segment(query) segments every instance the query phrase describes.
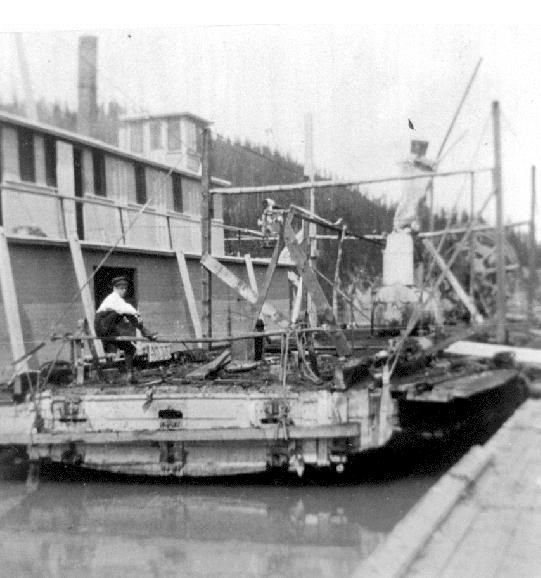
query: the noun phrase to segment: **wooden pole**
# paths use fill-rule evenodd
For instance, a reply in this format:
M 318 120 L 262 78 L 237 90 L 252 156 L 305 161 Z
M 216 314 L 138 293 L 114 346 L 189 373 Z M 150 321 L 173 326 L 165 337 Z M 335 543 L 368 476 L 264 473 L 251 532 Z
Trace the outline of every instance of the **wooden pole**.
M 3 227 L 0 227 L 0 284 L 3 302 L 5 318 L 11 348 L 12 358 L 22 360 L 14 365 L 17 373 L 28 371 L 28 363 L 25 353 L 25 346 L 17 296 L 14 278 L 8 246 L 7 238 Z
M 194 334 L 197 338 L 202 337 L 203 334 L 201 324 L 191 281 L 183 250 L 177 249 L 176 254 L 177 262 L 186 300 Z
M 452 120 L 438 151 L 437 156 L 438 163 L 454 127 L 457 119 L 460 113 L 471 88 L 475 79 L 479 69 L 482 62 L 482 58 L 480 58 L 477 63 L 464 92 L 460 102 L 456 110 Z
M 494 101 L 492 105 L 494 152 L 493 184 L 496 200 L 496 221 L 497 279 L 497 313 L 496 338 L 498 343 L 504 343 L 506 338 L 506 330 L 505 326 L 506 318 L 506 287 L 504 253 L 503 201 L 502 178 L 501 143 L 500 116 L 500 107 L 498 101 Z
M 304 174 L 310 184 L 313 185 L 315 174 L 313 160 L 313 118 L 311 113 L 305 114 L 305 143 Z M 316 251 L 316 224 L 305 220 L 304 236 L 305 244 L 308 248 L 308 262 L 310 267 L 314 268 L 314 262 Z M 305 191 L 305 206 L 310 213 L 315 214 L 315 188 L 312 186 Z M 317 316 L 315 311 L 312 297 L 310 293 L 306 293 L 306 305 L 310 321 L 313 327 L 317 324 Z M 303 284 L 303 290 L 306 291 L 306 284 Z
M 481 57 L 477 63 L 464 92 L 446 133 L 437 153 L 436 160 L 436 169 L 440 162 L 443 152 L 458 118 L 471 88 L 476 77 L 482 61 Z M 434 231 L 434 182 L 432 179 L 429 183 L 429 196 L 430 218 L 430 231 Z
M 211 241 L 211 226 L 212 222 L 210 186 L 211 182 L 210 172 L 210 129 L 207 127 L 203 129 L 202 138 L 202 171 L 201 212 L 201 255 L 204 257 L 212 254 Z M 201 267 L 202 314 L 202 328 L 204 337 L 212 337 L 212 275 L 210 271 L 204 267 Z
M 105 354 L 101 341 L 96 339 L 96 335 L 94 327 L 95 313 L 95 306 L 91 292 L 81 248 L 80 242 L 77 237 L 70 235 L 68 239 L 69 243 L 72 260 L 85 316 L 88 323 L 88 329 L 91 336 L 97 340 L 93 342 L 97 356 L 103 357 Z
M 470 238 L 469 257 L 469 294 L 472 299 L 474 294 L 475 272 L 475 236 L 472 231 Z M 470 177 L 470 223 L 473 224 L 475 217 L 475 174 L 471 172 Z
M 536 235 L 535 221 L 536 205 L 536 166 L 531 166 L 531 209 L 529 235 L 529 272 L 528 295 L 527 311 L 529 320 L 531 325 L 534 318 L 534 307 L 535 291 L 537 282 Z
M 248 253 L 244 255 L 248 278 L 252 291 L 258 296 L 259 292 L 256 278 L 251 257 L 252 256 Z
M 338 244 L 337 255 L 336 259 L 334 280 L 332 296 L 332 307 L 335 318 L 338 322 L 338 293 L 340 282 L 340 270 L 343 252 L 343 242 L 345 238 L 347 230 L 347 226 L 343 226 L 342 231 L 338 237 Z
M 223 195 L 234 194 L 249 194 L 304 190 L 312 188 L 316 190 L 333 187 L 339 187 L 378 184 L 433 178 L 438 178 L 449 177 L 467 174 L 472 172 L 479 173 L 492 172 L 493 168 L 479 168 L 473 171 L 469 169 L 453 171 L 425 173 L 407 176 L 398 176 L 367 179 L 343 180 L 319 181 L 298 183 L 282 185 L 277 184 L 273 185 L 238 187 L 223 187 L 210 189 L 210 194 L 219 194 Z

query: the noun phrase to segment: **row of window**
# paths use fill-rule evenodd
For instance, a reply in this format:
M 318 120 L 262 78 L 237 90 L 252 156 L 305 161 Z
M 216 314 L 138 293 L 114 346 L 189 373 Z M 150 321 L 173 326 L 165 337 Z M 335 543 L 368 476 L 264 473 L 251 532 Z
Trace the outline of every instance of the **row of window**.
M 34 132 L 24 128 L 18 128 L 19 165 L 20 177 L 22 181 L 31 182 L 36 182 L 36 158 L 34 138 Z M 106 162 L 104 153 L 97 149 L 91 149 L 93 180 L 94 194 L 103 197 L 107 197 Z M 44 144 L 45 166 L 45 181 L 47 186 L 57 187 L 56 162 L 56 139 L 48 135 L 43 136 Z M 148 199 L 145 167 L 142 163 L 134 162 L 135 180 L 135 199 L 138 204 L 145 204 Z M 74 185 L 76 197 L 83 197 L 84 193 L 83 178 L 83 149 L 74 146 L 73 152 L 74 168 Z M 180 174 L 172 173 L 173 210 L 182 213 L 184 208 L 183 203 L 182 178 Z
M 201 154 L 202 142 L 201 132 L 194 123 L 188 123 L 183 126 L 184 138 L 188 151 L 198 154 Z M 167 150 L 172 151 L 179 151 L 182 145 L 181 128 L 180 122 L 177 120 L 168 120 L 166 125 L 167 139 Z M 130 127 L 130 145 L 131 151 L 139 154 L 144 152 L 143 122 L 134 122 Z M 150 121 L 150 149 L 151 151 L 164 149 L 162 135 L 162 121 Z

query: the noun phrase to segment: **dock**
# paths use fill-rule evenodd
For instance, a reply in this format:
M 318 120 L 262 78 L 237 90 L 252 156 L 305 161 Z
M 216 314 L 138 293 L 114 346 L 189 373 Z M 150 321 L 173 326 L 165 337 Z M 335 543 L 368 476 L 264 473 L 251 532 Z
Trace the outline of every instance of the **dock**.
M 452 468 L 441 478 L 403 520 L 399 522 L 387 539 L 357 569 L 353 576 L 366 578 L 433 577 L 444 578 L 473 576 L 477 578 L 534 577 L 540 576 L 541 560 L 541 453 L 541 401 L 531 399 L 522 405 L 484 446 L 475 446 Z

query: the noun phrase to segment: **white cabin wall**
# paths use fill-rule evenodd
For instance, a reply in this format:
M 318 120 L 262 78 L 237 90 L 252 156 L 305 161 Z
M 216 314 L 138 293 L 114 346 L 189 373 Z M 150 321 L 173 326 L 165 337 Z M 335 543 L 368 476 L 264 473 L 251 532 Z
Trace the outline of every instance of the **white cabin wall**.
M 223 195 L 219 194 L 213 194 L 212 198 L 214 213 L 214 219 L 221 221 L 223 221 Z
M 200 217 L 201 213 L 201 186 L 200 182 L 189 179 L 182 179 L 182 183 L 184 206 L 184 213 L 196 217 Z
M 19 159 L 18 146 L 18 133 L 16 129 L 8 126 L 2 126 L 2 156 L 3 178 L 4 181 L 19 181 L 20 179 Z
M 128 126 L 124 125 L 122 125 L 119 129 L 119 148 L 123 149 L 124 150 L 129 150 L 129 130 Z
M 84 185 L 84 194 L 92 197 L 96 202 L 84 204 L 84 219 L 85 241 L 93 241 L 107 243 L 115 243 L 122 234 L 122 227 L 120 219 L 120 214 L 114 203 L 117 197 L 122 197 L 122 187 L 119 163 L 115 158 L 105 155 L 106 197 L 95 195 L 94 186 L 94 170 L 91 150 L 85 150 L 83 154 L 83 183 L 92 184 L 92 188 L 88 189 Z
M 86 196 L 90 195 L 94 195 L 94 175 L 92 154 L 90 150 L 86 148 L 82 150 L 82 160 L 83 182 L 83 194 Z
M 148 121 L 143 123 L 142 129 L 143 135 L 143 156 L 149 158 L 151 149 L 150 146 L 150 124 Z
M 116 242 L 129 226 L 142 207 L 136 203 L 135 161 L 82 142 L 74 142 L 56 135 L 57 157 L 56 161 L 57 187 L 47 187 L 46 182 L 46 131 L 33 131 L 34 146 L 35 178 L 32 182 L 20 180 L 18 129 L 10 124 L 1 126 L 3 180 L 12 183 L 3 194 L 2 205 L 7 233 L 30 234 L 29 227 L 49 238 L 64 238 L 77 232 L 74 196 L 74 146 L 81 150 L 82 187 L 84 214 L 84 241 L 107 243 Z M 182 176 L 183 213 L 174 212 L 173 184 L 170 172 L 165 168 L 148 165 L 141 161 L 144 167 L 148 198 L 152 200 L 148 209 L 138 217 L 124 244 L 139 247 L 170 250 L 172 246 L 193 254 L 201 251 L 201 183 L 199 179 Z M 213 254 L 222 255 L 224 231 L 219 225 L 222 218 L 222 199 L 217 195 L 214 200 L 215 222 L 213 226 Z M 104 156 L 106 196 L 96 195 L 93 150 Z M 167 138 L 167 126 L 164 121 L 161 125 L 164 146 Z M 61 200 L 55 196 L 56 192 L 67 199 Z M 145 140 L 150 147 L 150 132 Z M 61 209 L 64 205 L 65 219 Z
M 200 227 L 199 223 L 187 217 L 178 214 L 170 218 L 170 224 L 172 241 L 175 249 L 180 249 L 186 253 L 197 254 L 200 252 Z
M 59 194 L 70 197 L 74 197 L 75 192 L 74 181 L 74 168 L 73 147 L 70 143 L 58 140 L 57 143 L 57 188 Z M 65 217 L 66 231 L 68 236 L 77 234 L 75 211 L 75 202 L 64 198 L 63 204 Z
M 46 187 L 45 151 L 44 139 L 43 136 L 38 134 L 34 134 L 34 140 L 35 172 L 35 183 Z

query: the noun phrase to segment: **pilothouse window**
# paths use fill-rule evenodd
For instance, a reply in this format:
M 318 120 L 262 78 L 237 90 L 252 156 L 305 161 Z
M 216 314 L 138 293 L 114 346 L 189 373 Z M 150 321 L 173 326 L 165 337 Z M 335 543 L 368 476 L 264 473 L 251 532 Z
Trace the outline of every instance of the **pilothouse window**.
M 157 121 L 153 121 L 150 125 L 151 147 L 152 150 L 157 150 L 162 148 L 161 122 Z
M 106 182 L 105 159 L 104 154 L 99 151 L 95 150 L 92 153 L 93 166 L 94 178 L 94 191 L 95 195 L 100 196 L 106 196 Z
M 176 212 L 183 213 L 184 208 L 183 205 L 182 180 L 181 175 L 176 173 L 172 173 L 173 202 L 173 210 Z
M 145 170 L 144 166 L 140 164 L 136 164 L 135 167 L 136 200 L 137 203 L 143 205 L 146 203 L 147 199 L 146 187 Z
M 46 182 L 47 186 L 56 187 L 57 185 L 56 162 L 57 162 L 56 147 L 56 139 L 50 136 L 45 136 L 44 140 L 45 152 L 45 160 Z
M 19 128 L 18 133 L 19 165 L 21 181 L 35 182 L 36 178 L 35 164 L 34 135 L 32 131 L 24 128 Z
M 168 150 L 172 151 L 181 149 L 181 138 L 180 123 L 178 119 L 174 120 L 169 120 L 167 124 L 167 132 L 168 146 Z

